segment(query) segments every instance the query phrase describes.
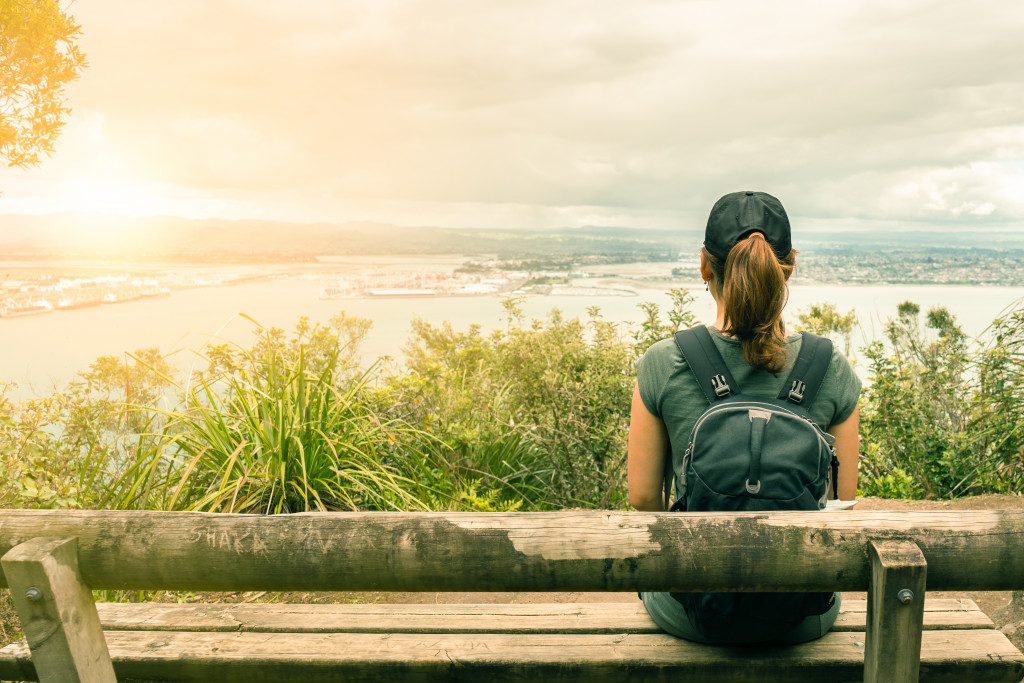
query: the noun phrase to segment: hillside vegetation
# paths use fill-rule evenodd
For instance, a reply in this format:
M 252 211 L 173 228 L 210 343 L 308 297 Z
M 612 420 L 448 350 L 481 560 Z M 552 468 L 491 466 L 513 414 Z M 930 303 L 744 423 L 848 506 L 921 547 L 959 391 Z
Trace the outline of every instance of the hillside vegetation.
M 543 320 L 525 320 L 519 299 L 505 300 L 506 326 L 491 333 L 417 321 L 408 340 L 405 363 L 359 368 L 356 350 L 371 323 L 341 314 L 324 325 L 301 319 L 293 331 L 258 328 L 251 346 L 212 344 L 196 350 L 206 361 L 204 370 L 183 378 L 156 349 L 140 350 L 122 359 L 100 357 L 65 390 L 46 397 L 14 403 L 0 390 L 0 507 L 100 507 L 278 513 L 311 510 L 533 510 L 572 507 L 626 508 L 625 447 L 635 359 L 652 343 L 693 322 L 687 293 L 674 291 L 671 311 L 644 303 L 642 323 L 632 326 L 605 320 L 595 308 L 586 320 L 566 319 L 555 310 Z M 862 397 L 861 495 L 930 499 L 1024 491 L 1024 309 L 997 320 L 979 343 L 967 339 L 944 308 L 925 312 L 906 302 L 886 327 L 886 340 L 858 350 L 848 348 L 855 317 L 824 303 L 799 313 L 801 326 L 832 336 L 871 377 Z

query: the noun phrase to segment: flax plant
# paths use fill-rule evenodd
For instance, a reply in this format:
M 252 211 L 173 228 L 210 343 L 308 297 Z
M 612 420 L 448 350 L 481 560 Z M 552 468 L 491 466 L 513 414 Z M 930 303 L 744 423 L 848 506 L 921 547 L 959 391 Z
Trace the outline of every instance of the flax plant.
M 371 509 L 429 509 L 443 496 L 415 476 L 418 469 L 437 469 L 443 448 L 432 437 L 398 420 L 382 420 L 366 400 L 369 371 L 358 373 L 342 361 L 341 346 L 319 345 L 311 372 L 306 346 L 274 343 L 270 332 L 253 348 L 235 353 L 229 368 L 215 367 L 181 390 L 181 408 L 160 411 L 166 420 L 159 433 L 135 435 L 138 456 L 133 467 L 117 483 L 107 504 L 115 506 L 231 512 L 285 513 L 290 512 Z

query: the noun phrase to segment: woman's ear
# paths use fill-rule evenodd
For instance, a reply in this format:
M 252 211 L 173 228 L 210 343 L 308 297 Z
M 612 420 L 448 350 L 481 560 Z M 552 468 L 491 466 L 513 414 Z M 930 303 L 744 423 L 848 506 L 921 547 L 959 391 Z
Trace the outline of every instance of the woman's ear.
M 705 253 L 703 248 L 700 253 L 700 271 L 702 279 L 706 282 L 710 282 L 713 278 L 713 271 Z

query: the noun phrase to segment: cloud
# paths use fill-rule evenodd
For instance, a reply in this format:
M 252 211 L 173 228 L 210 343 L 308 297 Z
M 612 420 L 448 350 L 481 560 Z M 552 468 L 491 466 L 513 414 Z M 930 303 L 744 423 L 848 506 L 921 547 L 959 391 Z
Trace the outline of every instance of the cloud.
M 95 0 L 74 5 L 91 67 L 71 92 L 78 122 L 101 119 L 107 155 L 123 157 L 140 178 L 231 200 L 272 195 L 279 208 L 291 202 L 298 213 L 315 204 L 322 218 L 345 219 L 356 205 L 386 207 L 407 218 L 427 206 L 426 216 L 486 215 L 485 206 L 539 224 L 588 216 L 650 224 L 699 215 L 722 193 L 747 186 L 770 190 L 811 217 L 873 220 L 1024 221 L 1018 161 L 1024 160 L 1024 54 L 1018 46 L 1024 27 L 1024 5 L 1010 0 L 914 0 L 826 3 L 810 0 L 665 1 L 555 0 L 484 3 L 474 0 L 220 1 L 194 0 L 154 4 Z M 70 129 L 54 164 L 70 170 L 83 149 Z

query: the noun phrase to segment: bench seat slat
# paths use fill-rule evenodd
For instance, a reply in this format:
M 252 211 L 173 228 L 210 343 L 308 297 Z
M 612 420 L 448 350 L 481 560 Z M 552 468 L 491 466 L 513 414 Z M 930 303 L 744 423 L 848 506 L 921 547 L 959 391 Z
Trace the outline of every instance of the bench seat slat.
M 994 625 L 990 618 L 980 609 L 974 601 L 966 598 L 926 598 L 924 608 L 924 620 L 923 629 L 934 630 L 993 629 Z M 841 611 L 832 630 L 837 631 L 862 631 L 866 629 L 867 600 L 851 600 L 843 599 Z
M 238 604 L 101 603 L 97 605 L 103 627 L 110 630 L 233 631 L 284 632 L 355 632 L 378 633 L 398 631 L 408 633 L 442 632 L 457 633 L 661 633 L 639 602 L 625 603 L 482 604 Z M 951 598 L 926 600 L 924 629 L 956 629 L 993 628 L 992 622 L 971 600 Z M 864 631 L 866 622 L 866 600 L 845 600 L 834 631 Z
M 522 681 L 677 681 L 686 677 L 703 681 L 856 681 L 862 677 L 865 635 L 859 632 L 830 633 L 820 640 L 794 647 L 737 648 L 700 646 L 662 634 L 370 634 L 200 633 L 123 631 L 107 633 L 108 645 L 118 677 L 189 681 L 237 681 L 247 683 L 298 680 L 308 683 L 343 680 L 353 683 L 376 681 Z M 920 681 L 1001 681 L 1017 683 L 1024 674 L 1024 658 L 998 630 L 945 630 L 924 632 Z M 0 677 L 15 679 L 32 669 L 23 640 L 0 650 Z
M 196 604 L 110 603 L 98 605 L 102 626 L 108 630 L 235 631 L 273 632 L 436 633 L 662 633 L 638 602 L 629 603 L 557 604 L 254 604 Z

